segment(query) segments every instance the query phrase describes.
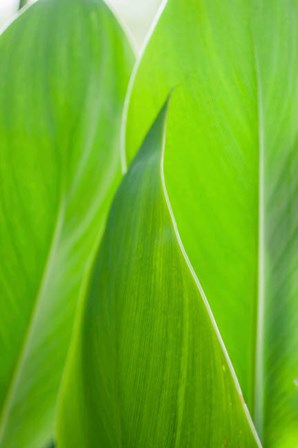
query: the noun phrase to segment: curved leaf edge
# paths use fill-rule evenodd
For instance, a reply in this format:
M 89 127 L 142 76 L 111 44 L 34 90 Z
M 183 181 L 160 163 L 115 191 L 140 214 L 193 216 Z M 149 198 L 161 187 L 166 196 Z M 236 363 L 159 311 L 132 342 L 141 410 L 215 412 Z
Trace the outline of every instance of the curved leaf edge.
M 262 448 L 262 445 L 248 408 L 243 398 L 242 390 L 227 350 L 214 317 L 207 298 L 199 279 L 193 268 L 183 244 L 167 190 L 164 169 L 165 151 L 166 147 L 167 129 L 167 120 L 170 108 L 171 99 L 175 92 L 172 91 L 166 100 L 164 105 L 151 126 L 149 132 L 159 118 L 163 118 L 163 140 L 161 149 L 160 166 L 159 174 L 162 186 L 162 190 L 171 221 L 171 223 L 181 254 L 197 288 L 200 296 L 206 309 L 211 325 L 215 332 L 216 338 L 219 344 L 231 375 L 237 395 L 255 442 L 257 447 Z M 89 286 L 96 263 L 96 256 L 92 262 L 88 271 L 88 278 L 86 278 L 82 289 L 81 300 L 79 305 L 80 309 L 76 319 L 71 347 L 69 351 L 61 385 L 58 402 L 59 406 L 57 423 L 56 428 L 56 440 L 58 437 L 62 427 L 63 413 L 65 406 L 61 406 L 67 386 L 67 380 L 71 375 L 72 369 L 76 356 L 76 350 L 79 345 L 80 340 L 81 326 L 84 320 L 84 312 Z M 146 141 L 148 133 L 143 140 Z M 138 157 L 139 150 L 135 157 Z
M 172 93 L 167 100 L 165 107 L 166 110 L 164 122 L 164 130 L 160 168 L 160 172 L 164 196 L 176 238 L 182 255 L 193 279 L 196 285 L 203 302 L 206 309 L 212 325 L 228 366 L 230 370 L 235 387 L 238 394 L 250 427 L 258 445 L 261 448 L 262 445 L 251 415 L 247 406 L 243 398 L 241 387 L 231 360 L 213 314 L 206 295 L 199 279 L 191 263 L 181 239 L 178 227 L 168 193 L 166 185 L 164 166 L 166 144 L 167 126 L 167 118 L 169 111 Z
M 132 72 L 127 91 L 124 106 L 122 124 L 121 134 L 120 153 L 120 158 L 123 176 L 127 172 L 129 164 L 126 147 L 127 137 L 127 125 L 129 113 L 130 102 L 132 95 L 134 87 L 135 82 L 141 65 L 148 45 L 153 35 L 161 17 L 166 7 L 168 0 L 162 0 L 156 13 L 153 21 L 150 27 Z

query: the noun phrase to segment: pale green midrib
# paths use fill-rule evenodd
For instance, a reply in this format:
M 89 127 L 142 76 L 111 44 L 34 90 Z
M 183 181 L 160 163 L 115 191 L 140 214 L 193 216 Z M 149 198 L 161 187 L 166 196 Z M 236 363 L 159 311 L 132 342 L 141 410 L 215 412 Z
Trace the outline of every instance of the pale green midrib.
M 253 38 L 253 48 L 255 67 L 256 80 L 257 100 L 258 132 L 258 145 L 259 153 L 258 176 L 258 275 L 257 292 L 256 315 L 256 328 L 254 354 L 254 380 L 253 385 L 254 421 L 260 437 L 262 440 L 263 432 L 264 393 L 264 341 L 265 297 L 265 225 L 264 221 L 265 217 L 264 206 L 265 206 L 264 175 L 264 152 L 265 148 L 264 133 L 264 121 L 263 98 L 259 64 L 255 42 Z
M 39 287 L 33 306 L 30 319 L 28 323 L 28 327 L 24 339 L 18 358 L 15 363 L 14 372 L 7 390 L 6 397 L 2 409 L 0 417 L 0 446 L 4 435 L 5 435 L 5 427 L 9 416 L 10 404 L 15 392 L 15 388 L 18 383 L 19 375 L 26 355 L 29 339 L 30 341 L 31 332 L 35 322 L 38 311 L 40 301 L 42 296 L 53 264 L 60 236 L 64 217 L 64 204 L 61 200 L 58 210 L 57 216 L 49 249 Z
M 96 259 L 105 227 L 104 223 L 100 228 L 97 235 L 96 240 L 90 253 L 89 261 L 86 264 L 86 268 L 82 276 L 82 280 L 78 296 L 77 310 L 72 332 L 72 337 L 71 344 L 69 348 L 65 362 L 65 366 L 66 366 L 63 370 L 62 375 L 57 394 L 57 403 L 61 403 L 64 392 L 64 386 L 66 379 L 69 375 L 69 370 L 70 360 L 72 357 L 76 347 L 75 344 L 78 334 L 80 330 L 82 313 L 87 295 L 90 281 L 93 272 Z

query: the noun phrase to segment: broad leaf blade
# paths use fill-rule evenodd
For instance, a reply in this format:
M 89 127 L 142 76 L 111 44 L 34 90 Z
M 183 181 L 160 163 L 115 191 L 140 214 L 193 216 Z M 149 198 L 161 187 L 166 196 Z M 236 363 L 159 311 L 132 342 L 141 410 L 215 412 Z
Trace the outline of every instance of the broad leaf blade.
M 56 399 L 71 333 L 76 305 L 82 281 L 99 240 L 111 198 L 120 179 L 119 140 L 121 114 L 133 57 L 124 35 L 108 9 L 101 1 L 77 0 L 73 1 L 41 0 L 23 13 L 0 37 L 0 158 L 1 162 L 0 185 L 1 192 L 0 209 L 1 234 L 0 253 L 0 342 L 1 364 L 0 399 L 0 445 L 4 448 L 42 447 L 51 439 L 56 411 Z
M 217 447 L 221 446 L 242 447 L 258 446 L 238 388 L 231 372 L 230 365 L 197 280 L 184 256 L 173 216 L 167 198 L 163 177 L 162 158 L 166 109 L 164 107 L 123 181 L 114 200 L 90 285 L 88 299 L 71 356 L 62 396 L 62 407 L 59 420 L 58 443 L 62 448 L 78 446 L 91 447 L 99 446 L 110 447 Z
M 297 242 L 298 179 L 295 174 L 298 166 L 297 134 L 298 102 L 298 55 L 296 47 L 298 23 L 298 5 L 296 1 L 288 0 L 281 5 L 279 1 L 215 0 L 169 0 L 145 51 L 134 80 L 128 112 L 127 146 L 128 160 L 132 159 L 169 90 L 175 87 L 177 92 L 169 125 L 165 164 L 165 173 L 170 197 L 183 243 L 207 296 L 239 379 L 245 397 L 266 447 L 292 447 L 298 443 L 298 393 L 297 380 L 298 365 Z

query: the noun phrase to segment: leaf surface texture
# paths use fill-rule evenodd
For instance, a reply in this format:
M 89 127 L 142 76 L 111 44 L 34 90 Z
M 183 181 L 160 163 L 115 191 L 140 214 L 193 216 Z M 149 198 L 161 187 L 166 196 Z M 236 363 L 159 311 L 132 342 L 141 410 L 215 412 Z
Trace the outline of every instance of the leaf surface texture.
M 76 305 L 83 280 L 98 243 L 111 199 L 121 177 L 119 145 L 120 123 L 126 89 L 133 62 L 132 52 L 118 24 L 103 2 L 87 0 L 40 0 L 21 14 L 0 37 L 0 259 L 0 343 L 1 363 L 0 386 L 0 447 L 5 448 L 39 448 L 51 440 L 54 429 L 57 395 L 72 329 Z
M 166 106 L 161 112 L 124 179 L 114 200 L 90 285 L 87 303 L 77 333 L 64 382 L 58 432 L 58 444 L 61 448 L 74 447 L 157 447 L 161 448 L 184 447 L 254 447 L 258 444 L 223 346 L 199 284 L 184 254 L 166 192 L 163 175 L 163 161 L 164 131 L 166 112 Z
M 171 202 L 185 249 L 206 294 L 240 382 L 247 403 L 266 447 L 279 448 L 296 447 L 298 442 L 298 274 L 298 175 L 297 125 L 298 121 L 298 53 L 297 49 L 298 5 L 297 0 L 285 0 L 282 4 L 277 0 L 189 0 L 169 0 L 145 50 L 132 84 L 127 120 L 127 158 L 130 162 L 151 125 L 153 119 L 171 89 L 176 89 L 169 119 L 165 158 L 165 177 Z

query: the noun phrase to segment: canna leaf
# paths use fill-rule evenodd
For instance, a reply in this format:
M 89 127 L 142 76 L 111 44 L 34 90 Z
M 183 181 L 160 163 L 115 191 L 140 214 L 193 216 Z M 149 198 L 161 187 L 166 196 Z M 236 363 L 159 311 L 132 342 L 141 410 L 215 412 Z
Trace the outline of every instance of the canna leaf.
M 0 239 L 0 345 L 1 361 L 0 384 L 0 448 L 39 448 L 50 443 L 54 431 L 57 395 L 73 326 L 73 320 L 80 289 L 100 239 L 108 208 L 121 176 L 119 146 L 120 123 L 126 89 L 133 61 L 132 52 L 119 25 L 101 0 L 40 0 L 18 17 L 0 38 Z
M 240 382 L 243 392 L 265 446 L 272 448 L 292 448 L 298 445 L 298 235 L 298 145 L 298 53 L 297 48 L 298 4 L 296 0 L 234 0 L 169 0 L 146 48 L 132 83 L 127 120 L 127 159 L 132 159 L 170 89 L 178 86 L 169 123 L 165 162 L 165 176 L 174 213 L 185 249 L 205 291 Z
M 114 200 L 92 278 L 88 288 L 88 299 L 71 353 L 63 389 L 58 431 L 58 446 L 62 448 L 75 447 L 146 447 L 150 448 L 193 447 L 253 447 L 259 445 L 243 403 L 239 388 L 201 288 L 184 253 L 166 192 L 163 175 L 163 161 L 164 131 L 166 112 L 166 106 L 160 114 L 124 179 Z

